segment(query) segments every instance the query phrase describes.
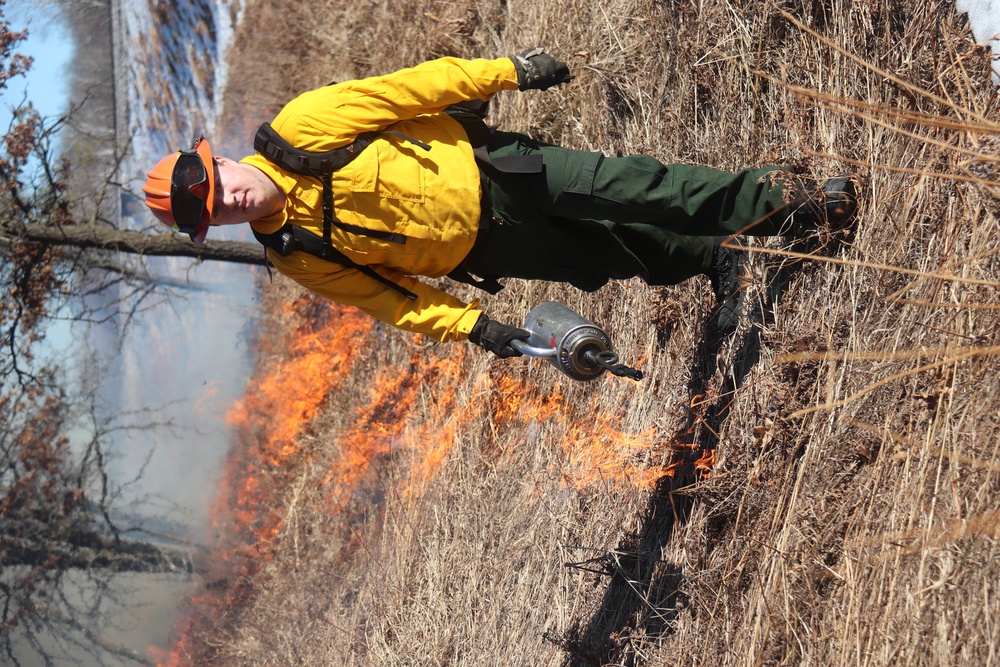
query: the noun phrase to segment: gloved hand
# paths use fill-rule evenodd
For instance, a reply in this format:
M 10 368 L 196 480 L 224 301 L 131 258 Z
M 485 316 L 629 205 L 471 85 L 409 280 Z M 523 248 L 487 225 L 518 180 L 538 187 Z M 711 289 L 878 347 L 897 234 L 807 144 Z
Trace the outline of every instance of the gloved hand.
M 573 78 L 567 65 L 544 52 L 543 47 L 536 47 L 511 57 L 517 72 L 519 88 L 522 91 L 530 89 L 545 90 L 553 86 L 568 82 Z
M 531 333 L 523 329 L 491 320 L 482 314 L 469 334 L 469 341 L 495 354 L 502 359 L 521 356 L 521 352 L 517 351 L 510 343 L 514 340 L 527 340 Z

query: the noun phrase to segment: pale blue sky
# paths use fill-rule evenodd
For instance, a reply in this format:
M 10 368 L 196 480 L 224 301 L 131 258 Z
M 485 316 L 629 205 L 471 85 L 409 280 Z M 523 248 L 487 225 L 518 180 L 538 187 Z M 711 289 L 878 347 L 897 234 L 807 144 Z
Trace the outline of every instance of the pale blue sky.
M 4 7 L 4 17 L 13 31 L 28 29 L 28 37 L 16 46 L 15 51 L 34 58 L 33 62 L 27 74 L 9 80 L 0 100 L 0 130 L 5 133 L 11 122 L 12 108 L 23 103 L 30 102 L 43 118 L 55 118 L 67 110 L 69 91 L 66 69 L 73 54 L 71 41 L 61 21 L 54 18 L 55 7 L 30 0 L 9 0 Z M 48 343 L 52 347 L 60 349 L 66 346 L 70 335 L 64 326 L 55 326 L 50 332 Z
M 17 46 L 17 51 L 34 58 L 34 62 L 26 77 L 19 77 L 8 82 L 8 87 L 3 94 L 3 102 L 0 109 L 0 127 L 7 128 L 11 117 L 10 108 L 27 97 L 43 117 L 57 116 L 65 110 L 69 91 L 65 71 L 72 55 L 72 49 L 68 35 L 60 22 L 52 18 L 53 9 L 46 5 L 39 6 L 29 0 L 9 0 L 5 8 L 5 17 L 13 30 L 19 30 L 28 27 L 29 37 Z

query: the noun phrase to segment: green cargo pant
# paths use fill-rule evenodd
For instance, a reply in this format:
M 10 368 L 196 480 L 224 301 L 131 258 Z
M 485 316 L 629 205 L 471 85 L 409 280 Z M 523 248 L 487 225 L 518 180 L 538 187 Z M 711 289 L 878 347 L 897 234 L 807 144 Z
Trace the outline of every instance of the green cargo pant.
M 758 222 L 747 234 L 775 235 L 788 217 L 780 180 L 776 184 L 768 175 L 780 170 L 774 167 L 731 173 L 690 165 L 665 165 L 650 156 L 610 157 L 543 144 L 518 133 L 495 132 L 488 147 L 491 157 L 540 154 L 544 165 L 541 174 L 514 174 L 485 169 L 490 185 L 493 220 L 485 239 L 462 264 L 463 268 L 484 278 L 510 277 L 565 282 L 587 291 L 599 289 L 610 279 L 640 277 L 651 285 L 672 285 L 704 272 L 710 265 L 717 237 L 734 234 Z

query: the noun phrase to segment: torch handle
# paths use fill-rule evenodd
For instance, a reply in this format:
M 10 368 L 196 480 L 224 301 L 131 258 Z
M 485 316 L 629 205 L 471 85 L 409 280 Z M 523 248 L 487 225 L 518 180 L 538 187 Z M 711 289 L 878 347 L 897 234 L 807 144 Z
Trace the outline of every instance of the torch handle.
M 526 356 L 543 358 L 548 357 L 555 357 L 557 353 L 556 348 L 547 348 L 537 347 L 530 345 L 526 342 L 515 339 L 510 344 L 514 349 Z

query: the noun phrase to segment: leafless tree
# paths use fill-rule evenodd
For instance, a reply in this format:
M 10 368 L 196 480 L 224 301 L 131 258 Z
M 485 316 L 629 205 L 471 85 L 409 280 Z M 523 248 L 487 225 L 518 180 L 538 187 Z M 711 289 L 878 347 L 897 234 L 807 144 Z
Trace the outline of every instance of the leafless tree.
M 141 662 L 149 659 L 103 641 L 95 623 L 113 589 L 109 582 L 122 573 L 191 571 L 191 549 L 146 534 L 121 517 L 122 485 L 109 478 L 108 444 L 116 431 L 165 427 L 150 413 L 114 422 L 100 416 L 84 390 L 75 389 L 58 362 L 38 352 L 50 322 L 54 317 L 93 318 L 97 307 L 88 297 L 110 290 L 135 298 L 157 287 L 157 280 L 144 268 L 145 257 L 166 256 L 255 264 L 263 263 L 263 252 L 257 244 L 214 241 L 197 247 L 181 235 L 148 233 L 118 228 L 116 198 L 121 196 L 116 181 L 124 150 L 106 151 L 87 166 L 85 179 L 67 156 L 56 151 L 58 133 L 75 121 L 77 133 L 98 131 L 72 116 L 80 104 L 56 120 L 43 119 L 27 100 L 16 105 L 0 145 L 0 336 L 0 599 L 0 663 L 16 664 L 21 657 L 14 645 L 26 647 L 50 664 L 53 633 L 63 654 L 85 653 Z M 13 31 L 3 15 L 4 0 L 0 0 L 0 94 L 12 78 L 25 74 L 32 62 L 15 51 L 26 33 Z M 84 152 L 75 153 L 85 163 Z

